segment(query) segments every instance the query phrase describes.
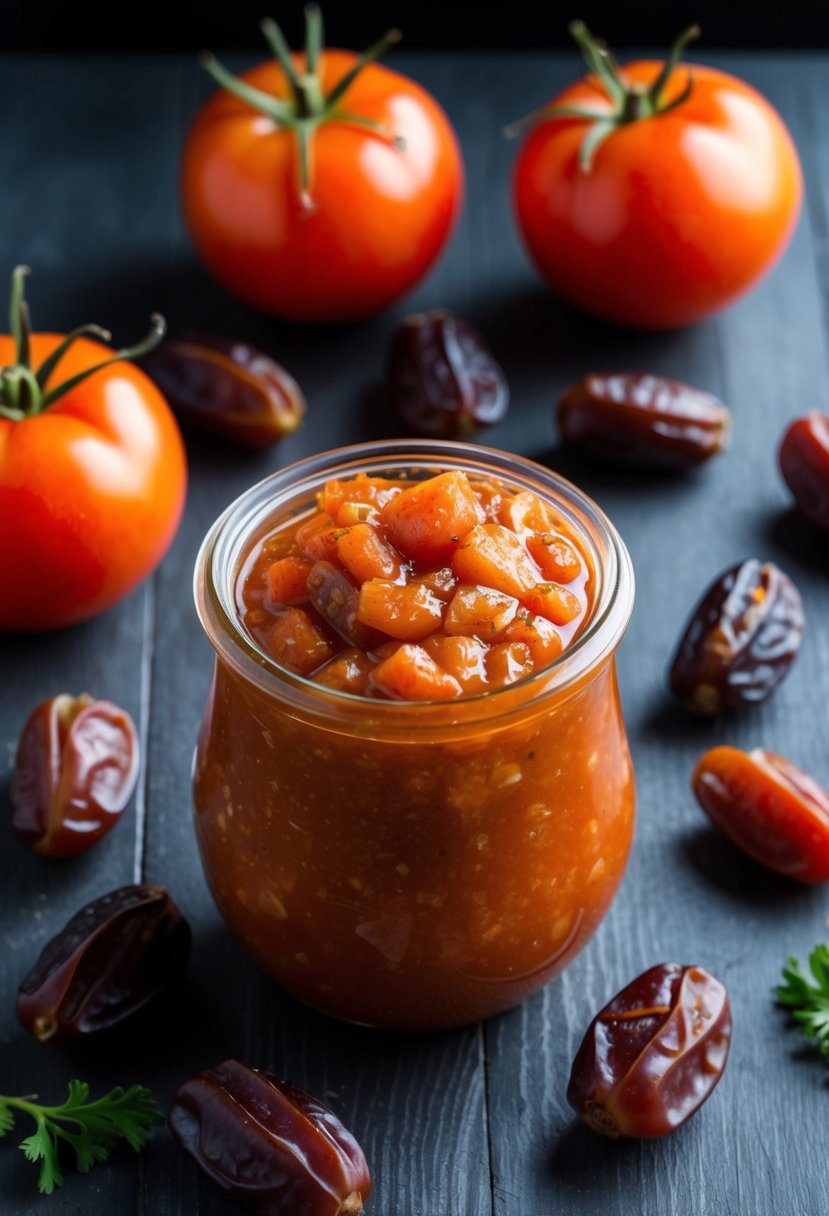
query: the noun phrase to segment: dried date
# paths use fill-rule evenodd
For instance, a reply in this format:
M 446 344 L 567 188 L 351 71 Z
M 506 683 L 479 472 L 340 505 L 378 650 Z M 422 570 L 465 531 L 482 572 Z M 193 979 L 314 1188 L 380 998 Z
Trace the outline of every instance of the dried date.
M 415 432 L 432 437 L 465 437 L 478 429 L 501 421 L 509 408 L 509 390 L 505 375 L 476 330 L 468 323 L 444 310 L 406 318 L 395 332 L 392 342 L 388 381 L 390 401 L 398 414 Z
M 175 1093 L 168 1117 L 169 1129 L 180 1145 L 212 1180 L 232 1196 L 250 1204 L 258 1216 L 359 1216 L 372 1187 L 366 1159 L 356 1140 L 329 1108 L 297 1086 L 232 1059 L 186 1080 Z
M 708 749 L 699 760 L 692 777 L 692 787 L 700 806 L 715 826 L 735 845 L 759 863 L 785 876 L 807 883 L 820 883 L 829 880 L 829 794 L 811 777 L 782 756 L 759 748 L 747 753 L 729 745 Z
M 718 1084 L 726 1065 L 732 1030 L 730 1009 L 725 986 L 701 967 L 666 963 L 650 968 L 617 994 L 596 1016 L 587 1031 L 573 1063 L 567 1091 L 568 1102 L 592 1130 L 612 1138 L 652 1139 L 673 1132 L 699 1109 Z
M 726 406 L 714 396 L 677 380 L 652 374 L 629 373 L 592 373 L 565 391 L 558 402 L 558 421 L 563 441 L 599 460 L 665 468 L 685 468 L 699 465 L 727 447 L 732 418 Z
M 311 602 L 324 621 L 352 646 L 368 649 L 377 642 L 381 635 L 358 620 L 359 592 L 345 573 L 330 562 L 322 560 L 313 565 L 307 579 L 307 590 Z
M 805 518 L 818 527 L 829 530 L 829 416 L 814 412 L 793 422 L 784 435 L 779 452 L 779 461 L 782 474 L 795 499 L 798 509 Z
M 164 887 L 135 885 L 118 889 L 84 906 L 42 950 L 38 961 L 19 986 L 16 1012 L 23 1027 L 41 1041 L 66 1041 L 89 1036 L 118 1025 L 171 987 L 183 972 L 190 954 L 190 928 Z
M 139 746 L 135 726 L 126 711 L 111 703 L 83 694 L 77 697 L 61 694 L 41 703 L 30 716 L 22 731 L 10 784 L 13 829 L 22 843 L 37 853 L 58 857 L 74 856 L 90 849 L 114 826 L 129 802 L 136 784 L 139 768 Z
M 767 699 L 785 676 L 797 654 L 805 625 L 801 597 L 794 583 L 775 565 L 752 559 L 735 565 L 713 583 L 696 609 L 677 648 L 670 671 L 670 688 L 692 711 L 703 716 L 715 716 L 720 710 L 752 705 Z
M 232 341 L 213 335 L 192 334 L 169 340 L 148 360 L 148 371 L 181 419 L 246 448 L 260 449 L 273 445 L 297 429 L 306 411 L 305 398 L 297 383 L 281 365 L 264 353 L 248 343 Z

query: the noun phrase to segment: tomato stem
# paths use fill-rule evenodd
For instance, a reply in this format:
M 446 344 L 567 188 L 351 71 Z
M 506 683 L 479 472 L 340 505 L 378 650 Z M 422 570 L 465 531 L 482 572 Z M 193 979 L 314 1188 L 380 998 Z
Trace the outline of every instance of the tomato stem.
M 49 391 L 48 384 L 61 359 L 80 336 L 90 334 L 105 342 L 111 341 L 111 333 L 99 326 L 91 323 L 78 326 L 65 336 L 35 372 L 31 364 L 30 332 L 31 328 L 28 304 L 25 298 L 25 279 L 30 272 L 28 267 L 18 266 L 13 270 L 10 297 L 10 330 L 15 346 L 15 363 L 0 369 L 0 416 L 18 422 L 43 412 L 69 391 L 100 369 L 122 359 L 136 359 L 150 352 L 160 343 L 166 332 L 166 322 L 160 314 L 152 314 L 149 333 L 136 345 L 113 352 L 111 356 L 75 375 Z
M 699 25 L 692 25 L 679 34 L 672 45 L 658 75 L 650 85 L 628 84 L 618 63 L 609 49 L 592 35 L 583 21 L 577 20 L 570 23 L 569 30 L 581 50 L 587 66 L 603 86 L 613 108 L 607 112 L 580 106 L 544 106 L 523 119 L 504 128 L 504 134 L 509 137 L 517 136 L 542 122 L 554 119 L 577 119 L 590 123 L 578 151 L 581 172 L 590 172 L 597 150 L 606 139 L 622 126 L 634 122 L 658 117 L 685 104 L 693 90 L 693 71 L 689 68 L 686 84 L 673 100 L 663 103 L 663 94 L 688 44 L 700 35 Z
M 313 143 L 317 128 L 324 123 L 341 122 L 368 127 L 397 150 L 405 150 L 405 141 L 368 117 L 340 109 L 340 103 L 360 73 L 370 64 L 381 58 L 402 37 L 399 30 L 393 28 L 359 56 L 352 66 L 328 92 L 324 91 L 320 74 L 320 62 L 324 47 L 324 28 L 322 14 L 318 5 L 312 2 L 305 7 L 305 71 L 298 70 L 296 61 L 278 24 L 271 18 L 264 18 L 259 25 L 271 52 L 284 73 L 290 90 L 289 98 L 281 98 L 259 89 L 231 73 L 212 54 L 205 52 L 199 60 L 219 85 L 247 104 L 265 114 L 279 127 L 290 130 L 296 139 L 298 174 L 298 198 L 303 211 L 313 211 Z

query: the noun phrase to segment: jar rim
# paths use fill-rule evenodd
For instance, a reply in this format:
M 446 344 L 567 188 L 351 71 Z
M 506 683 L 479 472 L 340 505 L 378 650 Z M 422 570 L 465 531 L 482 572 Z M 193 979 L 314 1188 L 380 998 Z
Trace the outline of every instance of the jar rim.
M 269 475 L 236 498 L 214 522 L 201 544 L 194 571 L 194 594 L 199 620 L 219 658 L 262 690 L 278 696 L 287 712 L 342 723 L 343 717 L 360 716 L 367 731 L 411 730 L 414 724 L 450 727 L 525 713 L 554 694 L 561 698 L 577 688 L 615 652 L 629 623 L 634 601 L 634 575 L 630 554 L 615 527 L 597 504 L 574 484 L 544 466 L 525 457 L 468 442 L 416 439 L 392 439 L 344 446 L 307 457 Z M 377 474 L 419 470 L 430 475 L 457 468 L 476 476 L 497 476 L 513 488 L 539 493 L 570 521 L 591 552 L 598 585 L 586 628 L 555 661 L 511 685 L 445 701 L 394 701 L 362 696 L 327 687 L 286 669 L 267 656 L 244 629 L 236 608 L 236 583 L 251 540 L 271 517 L 284 518 L 290 501 L 306 505 L 328 478 L 365 472 Z

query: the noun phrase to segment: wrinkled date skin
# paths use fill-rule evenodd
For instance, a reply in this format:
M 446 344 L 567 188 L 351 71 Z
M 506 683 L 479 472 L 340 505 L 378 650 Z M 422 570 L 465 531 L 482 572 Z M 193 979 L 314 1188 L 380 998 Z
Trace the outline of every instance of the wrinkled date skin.
M 139 745 L 135 726 L 126 711 L 107 701 L 96 700 L 86 694 L 77 697 L 61 694 L 39 705 L 27 721 L 22 732 L 10 784 L 10 795 L 13 811 L 12 827 L 22 843 L 35 852 L 54 857 L 71 857 L 87 851 L 112 829 L 130 801 L 139 773 Z
M 726 571 L 710 588 L 695 611 L 678 646 L 670 671 L 670 688 L 693 713 L 712 717 L 723 709 L 743 707 L 764 701 L 784 678 L 798 652 L 805 624 L 801 597 L 794 583 L 775 565 L 750 559 Z
M 829 531 L 829 416 L 813 412 L 805 417 L 796 420 L 785 433 L 779 452 L 779 461 L 782 474 L 795 499 L 798 509 L 805 518 L 818 527 Z
M 728 745 L 709 749 L 700 759 L 692 776 L 692 787 L 700 806 L 715 826 L 735 845 L 759 863 L 785 876 L 807 883 L 821 883 L 829 880 L 829 794 L 814 779 L 783 757 L 759 748 L 748 753 Z
M 506 415 L 509 405 L 509 389 L 504 373 L 486 346 L 481 336 L 471 325 L 443 310 L 406 318 L 395 332 L 392 342 L 389 375 L 389 392 L 392 405 L 400 417 L 416 432 L 426 436 L 450 438 L 468 436 L 479 428 L 496 424 Z
M 306 411 L 305 399 L 297 383 L 284 368 L 267 355 L 247 343 L 231 341 L 214 335 L 192 334 L 169 340 L 147 362 L 148 371 L 179 417 L 184 421 L 225 438 L 242 447 L 261 449 L 275 444 L 298 428 Z
M 617 994 L 592 1021 L 573 1063 L 567 1093 L 568 1102 L 592 1130 L 612 1138 L 653 1139 L 674 1131 L 697 1111 L 714 1090 L 724 1071 L 731 1039 L 732 1023 L 727 993 L 721 982 L 700 967 L 666 963 L 650 968 Z
M 727 447 L 731 426 L 730 410 L 716 397 L 677 380 L 646 373 L 592 373 L 565 391 L 558 403 L 558 420 L 563 441 L 595 459 L 650 467 L 682 469 L 702 464 Z
M 167 1123 L 175 1139 L 206 1173 L 229 1194 L 249 1204 L 258 1216 L 359 1216 L 372 1187 L 369 1172 L 361 1147 L 328 1107 L 298 1087 L 232 1059 L 186 1080 L 174 1096 Z
M 62 931 L 45 946 L 35 966 L 19 986 L 16 1011 L 23 1027 L 41 1041 L 66 1041 L 85 1038 L 118 1025 L 171 987 L 186 968 L 191 942 L 190 928 L 164 887 L 136 885 L 121 888 L 86 905 L 67 924 Z

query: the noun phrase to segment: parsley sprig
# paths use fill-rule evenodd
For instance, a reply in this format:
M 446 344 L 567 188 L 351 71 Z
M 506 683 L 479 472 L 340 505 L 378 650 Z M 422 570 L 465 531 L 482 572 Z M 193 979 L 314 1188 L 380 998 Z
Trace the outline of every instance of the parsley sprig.
M 61 1106 L 44 1106 L 34 1098 L 0 1095 L 0 1139 L 14 1127 L 16 1111 L 26 1113 L 35 1121 L 36 1131 L 21 1142 L 20 1147 L 30 1162 L 41 1162 L 38 1189 L 46 1196 L 65 1184 L 58 1157 L 61 1141 L 73 1150 L 78 1171 L 87 1173 L 94 1165 L 107 1160 L 116 1143 L 122 1139 L 138 1152 L 146 1143 L 149 1127 L 164 1121 L 148 1089 L 136 1085 L 127 1090 L 117 1087 L 96 1101 L 88 1102 L 89 1085 L 73 1079 L 68 1085 L 68 1097 Z
M 818 944 L 809 955 L 809 970 L 816 983 L 811 983 L 809 978 L 803 971 L 798 959 L 790 957 L 783 969 L 784 982 L 776 990 L 777 1001 L 791 1010 L 792 1015 L 801 1025 L 804 1036 L 815 1039 L 822 1055 L 829 1056 L 829 945 Z

